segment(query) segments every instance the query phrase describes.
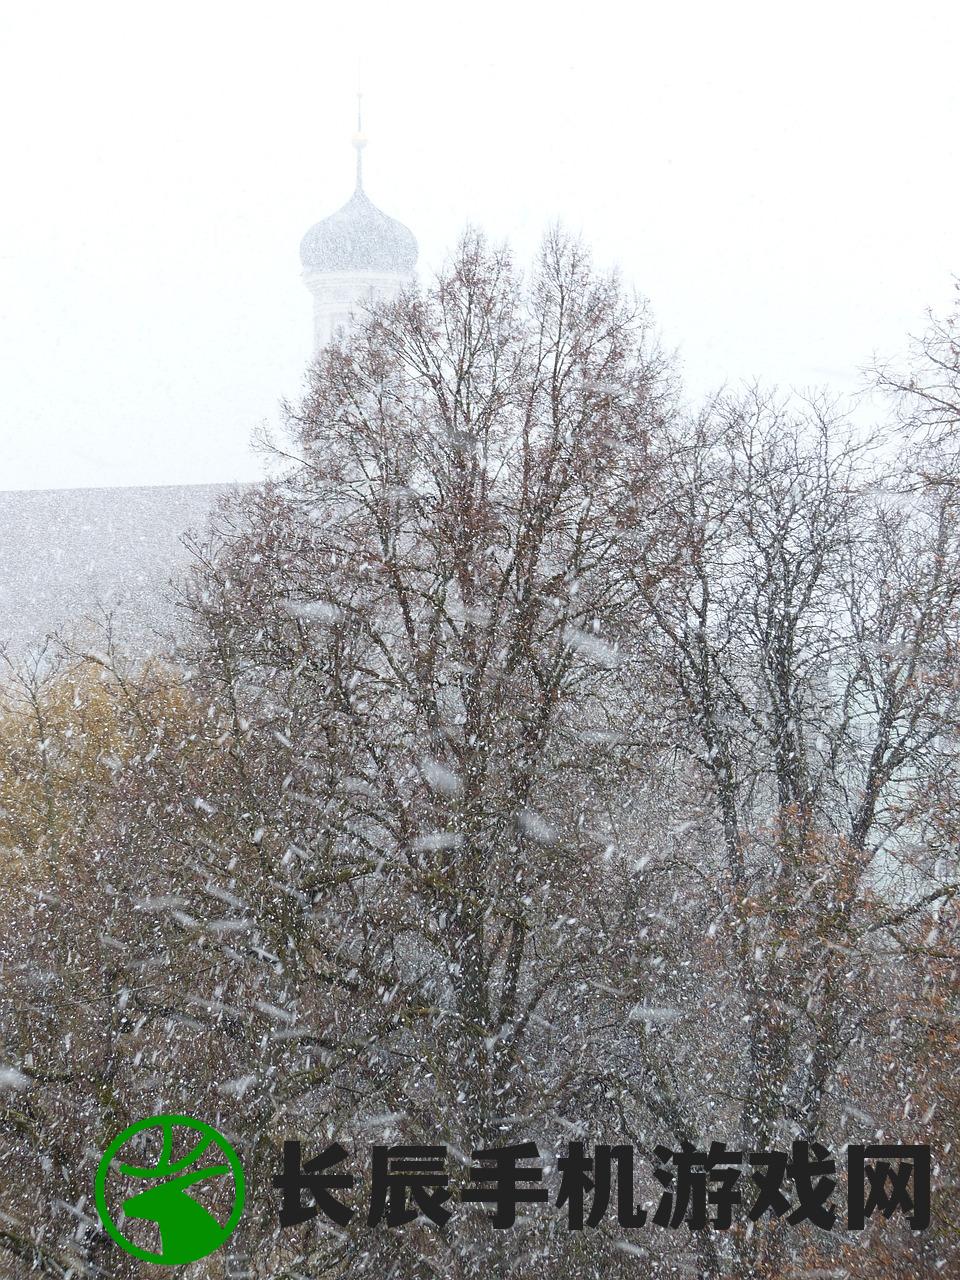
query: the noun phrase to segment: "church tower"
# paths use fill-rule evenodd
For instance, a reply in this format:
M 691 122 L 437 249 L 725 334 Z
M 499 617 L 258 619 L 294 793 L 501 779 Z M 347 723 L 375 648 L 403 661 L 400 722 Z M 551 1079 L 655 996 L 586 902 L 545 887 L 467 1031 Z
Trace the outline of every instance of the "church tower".
M 353 142 L 356 153 L 356 188 L 349 201 L 339 210 L 310 228 L 301 241 L 300 251 L 304 282 L 314 299 L 314 350 L 318 350 L 330 341 L 338 329 L 349 325 L 352 312 L 362 303 L 392 298 L 411 279 L 417 257 L 417 242 L 409 229 L 377 208 L 368 197 L 363 186 L 362 158 L 366 144 L 358 105 L 358 127 Z

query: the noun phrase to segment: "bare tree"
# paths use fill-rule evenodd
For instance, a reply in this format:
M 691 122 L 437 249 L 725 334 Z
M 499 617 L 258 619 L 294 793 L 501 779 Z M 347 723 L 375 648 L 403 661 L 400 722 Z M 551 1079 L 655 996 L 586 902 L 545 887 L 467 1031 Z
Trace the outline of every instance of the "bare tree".
M 648 606 L 662 637 L 663 661 L 677 692 L 675 740 L 689 750 L 711 802 L 718 833 L 706 874 L 726 955 L 720 987 L 710 989 L 723 1022 L 707 1051 L 726 1046 L 725 1070 L 691 1073 L 701 1092 L 711 1074 L 717 1115 L 739 1099 L 738 1134 L 754 1150 L 799 1136 L 820 1141 L 843 1134 L 848 1117 L 871 1113 L 875 1104 L 855 1087 L 868 1079 L 864 1064 L 886 1059 L 883 1029 L 890 1006 L 889 931 L 955 898 L 958 885 L 957 863 L 918 843 L 917 783 L 951 767 L 955 751 L 946 733 L 957 709 L 958 525 L 956 503 L 941 491 L 908 499 L 870 463 L 871 441 L 857 443 L 819 404 L 798 415 L 755 392 L 740 400 L 721 400 L 692 426 L 685 448 L 674 451 L 678 557 L 686 559 L 680 590 L 647 590 Z M 746 1247 L 751 1263 L 781 1274 L 785 1237 L 756 1234 Z
M 218 704 L 237 709 L 229 727 L 245 787 L 237 801 L 257 815 L 263 851 L 295 847 L 289 885 L 311 910 L 285 922 L 279 954 L 330 991 L 324 1016 L 352 1029 L 338 1056 L 360 1068 L 362 1108 L 396 1114 L 404 1138 L 428 1140 L 442 1114 L 453 1144 L 469 1151 L 526 1124 L 540 1130 L 569 1094 L 589 980 L 634 926 L 623 906 L 603 911 L 598 891 L 621 779 L 646 749 L 637 707 L 646 679 L 632 640 L 642 588 L 635 566 L 656 535 L 656 436 L 669 401 L 665 370 L 643 314 L 624 304 L 614 281 L 595 277 L 581 248 L 555 234 L 545 244 L 536 276 L 524 289 L 507 254 L 471 235 L 438 285 L 379 314 L 346 346 L 322 355 L 303 406 L 291 413 L 300 464 L 284 484 L 252 498 L 235 538 L 224 535 L 196 596 L 205 637 L 197 660 Z M 330 1067 L 291 1080 L 291 1097 L 327 1096 L 335 1072 Z M 441 1269 L 480 1265 L 467 1252 Z M 271 736 L 270 783 L 263 776 Z

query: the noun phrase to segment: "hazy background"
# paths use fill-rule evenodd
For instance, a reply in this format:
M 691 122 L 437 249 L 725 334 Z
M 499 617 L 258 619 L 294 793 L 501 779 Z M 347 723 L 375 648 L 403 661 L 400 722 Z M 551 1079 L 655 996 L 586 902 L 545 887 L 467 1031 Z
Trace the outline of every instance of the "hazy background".
M 0 353 L 0 489 L 235 480 L 260 474 L 248 441 L 257 422 L 276 419 L 279 396 L 296 395 L 309 354 L 312 305 L 299 277 L 298 243 L 308 225 L 342 205 L 352 190 L 354 113 L 359 59 L 364 84 L 367 191 L 383 209 L 409 223 L 421 243 L 421 273 L 436 266 L 469 219 L 529 256 L 546 224 L 560 217 L 650 298 L 667 345 L 680 347 L 692 392 L 753 377 L 799 387 L 828 382 L 848 391 L 874 350 L 896 351 L 923 322 L 924 307 L 950 305 L 951 273 L 960 272 L 960 5 L 951 2 L 803 4 L 368 4 L 337 8 L 319 3 L 8 3 L 0 7 Z

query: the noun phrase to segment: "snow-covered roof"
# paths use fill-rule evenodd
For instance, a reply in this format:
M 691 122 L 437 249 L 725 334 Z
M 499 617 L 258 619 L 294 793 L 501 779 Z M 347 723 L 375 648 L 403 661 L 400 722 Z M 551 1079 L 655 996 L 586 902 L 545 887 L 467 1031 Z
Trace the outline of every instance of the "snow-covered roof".
M 388 216 L 375 206 L 359 185 L 351 198 L 341 209 L 312 226 L 303 237 L 300 248 L 301 260 L 305 269 L 326 272 L 368 271 L 382 273 L 409 274 L 416 264 L 418 247 L 412 232 L 402 223 Z
M 0 639 L 15 655 L 42 641 L 46 634 L 63 629 L 78 635 L 95 631 L 89 619 L 109 613 L 121 645 L 141 652 L 152 647 L 158 632 L 177 630 L 177 613 L 169 583 L 188 566 L 189 554 L 181 539 L 189 531 L 202 531 L 216 500 L 230 488 L 224 485 L 173 486 L 0 492 Z

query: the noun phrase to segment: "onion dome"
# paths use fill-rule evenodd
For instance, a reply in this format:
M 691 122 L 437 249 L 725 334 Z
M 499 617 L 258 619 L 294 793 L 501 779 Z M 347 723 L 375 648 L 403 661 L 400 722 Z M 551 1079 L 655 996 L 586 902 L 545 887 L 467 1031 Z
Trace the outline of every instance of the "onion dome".
M 335 273 L 358 271 L 407 275 L 412 272 L 416 263 L 418 248 L 414 235 L 404 224 L 388 216 L 375 206 L 363 190 L 362 177 L 362 151 L 367 141 L 359 130 L 352 141 L 357 153 L 357 184 L 353 195 L 343 207 L 308 230 L 301 241 L 300 254 L 304 270 Z

